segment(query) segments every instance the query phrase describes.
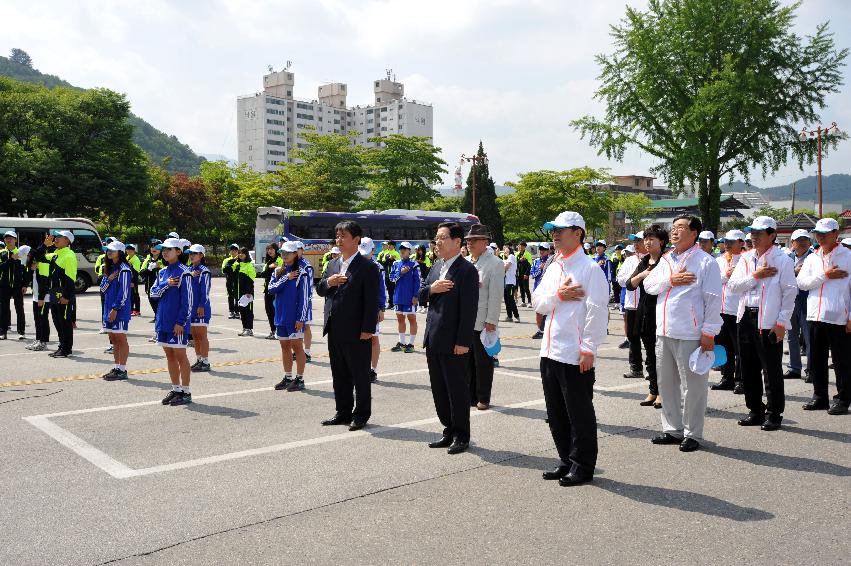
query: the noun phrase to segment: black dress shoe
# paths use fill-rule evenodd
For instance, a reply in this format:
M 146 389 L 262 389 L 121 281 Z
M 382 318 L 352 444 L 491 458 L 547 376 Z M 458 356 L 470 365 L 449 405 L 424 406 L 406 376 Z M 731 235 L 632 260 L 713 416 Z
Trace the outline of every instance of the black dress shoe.
M 777 420 L 769 419 L 760 427 L 764 431 L 775 431 L 781 429 L 781 422 Z
M 695 439 L 691 438 L 685 438 L 680 445 L 679 450 L 682 452 L 690 452 L 695 451 L 699 449 L 700 445 Z
M 733 393 L 737 395 L 743 395 L 745 391 L 744 390 L 743 384 L 739 383 L 736 383 L 733 390 Z
M 566 487 L 588 483 L 593 480 L 593 474 L 584 473 L 578 470 L 574 470 L 563 477 L 559 479 L 559 486 Z
M 807 403 L 802 406 L 803 410 L 809 411 L 820 410 L 825 410 L 829 409 L 829 405 L 827 401 L 823 401 L 812 399 Z
M 760 414 L 750 413 L 747 417 L 743 418 L 738 421 L 738 425 L 743 426 L 761 426 L 765 421 L 765 416 Z
M 452 455 L 461 453 L 467 450 L 469 446 L 469 442 L 467 442 L 456 440 L 451 444 L 447 450 L 448 454 Z
M 345 425 L 349 425 L 352 421 L 351 417 L 345 417 L 341 415 L 337 414 L 335 416 L 329 419 L 322 421 L 322 426 Z
M 735 387 L 735 382 L 731 381 L 723 380 L 718 383 L 711 385 L 710 388 L 712 390 L 728 390 L 732 391 Z
M 367 425 L 366 421 L 356 421 L 356 420 L 351 423 L 349 427 L 349 431 L 356 431 L 362 429 Z
M 679 444 L 683 442 L 683 440 L 672 435 L 668 433 L 664 433 L 651 439 L 651 443 L 658 445 L 668 445 Z
M 541 474 L 544 480 L 558 480 L 568 475 L 570 471 L 570 466 L 561 465 L 550 471 L 545 471 Z
M 841 415 L 849 413 L 849 405 L 844 403 L 839 400 L 834 400 L 827 411 L 828 415 Z
M 432 442 L 428 444 L 429 448 L 447 448 L 452 444 L 453 440 L 452 436 L 443 435 L 438 441 Z
M 640 372 L 629 372 L 629 373 L 622 374 L 625 379 L 643 379 L 644 377 L 642 373 Z
M 801 374 L 798 372 L 794 372 L 796 371 L 789 370 L 783 375 L 784 379 L 801 379 Z

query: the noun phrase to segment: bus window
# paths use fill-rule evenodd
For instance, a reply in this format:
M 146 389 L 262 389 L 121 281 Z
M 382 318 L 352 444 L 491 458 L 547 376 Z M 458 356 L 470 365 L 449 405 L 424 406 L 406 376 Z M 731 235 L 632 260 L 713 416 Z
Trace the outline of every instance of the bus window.
M 94 263 L 99 255 L 102 253 L 102 244 L 97 234 L 90 230 L 80 229 L 71 230 L 75 237 L 74 241 L 71 245 L 72 250 L 83 255 L 89 263 Z
M 301 239 L 310 240 L 318 239 L 321 240 L 333 240 L 335 236 L 334 230 L 337 220 L 333 218 L 299 217 L 290 217 L 289 230 L 290 234 Z

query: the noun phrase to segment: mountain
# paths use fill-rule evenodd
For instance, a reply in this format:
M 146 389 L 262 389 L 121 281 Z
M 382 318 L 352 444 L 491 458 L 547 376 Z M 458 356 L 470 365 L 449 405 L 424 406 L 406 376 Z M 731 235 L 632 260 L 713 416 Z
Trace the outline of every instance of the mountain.
M 134 142 L 142 148 L 149 156 L 152 162 L 158 164 L 163 163 L 164 158 L 169 160 L 162 165 L 170 172 L 184 172 L 190 175 L 198 174 L 200 165 L 204 159 L 193 152 L 189 146 L 180 142 L 175 136 L 171 136 L 159 130 L 138 116 L 131 114 L 130 121 L 134 128 Z M 0 55 L 0 75 L 8 77 L 18 81 L 41 85 L 48 88 L 63 87 L 84 90 L 74 86 L 54 75 L 45 74 L 27 65 L 22 64 Z
M 796 200 L 805 201 L 811 201 L 817 198 L 817 176 L 808 176 L 789 184 L 771 187 L 761 188 L 738 181 L 722 186 L 722 193 L 739 192 L 760 192 L 771 201 L 787 201 L 792 199 L 792 185 L 795 185 Z M 822 177 L 823 202 L 829 204 L 836 204 L 841 205 L 845 208 L 851 208 L 851 174 L 833 174 Z

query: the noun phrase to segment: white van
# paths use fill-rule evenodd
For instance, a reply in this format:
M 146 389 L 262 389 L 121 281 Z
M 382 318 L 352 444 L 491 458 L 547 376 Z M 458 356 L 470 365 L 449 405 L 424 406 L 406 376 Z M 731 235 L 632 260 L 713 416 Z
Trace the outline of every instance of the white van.
M 18 245 L 29 245 L 34 249 L 43 243 L 45 235 L 56 230 L 69 230 L 76 236 L 71 246 L 76 253 L 78 262 L 78 272 L 76 282 L 76 292 L 81 293 L 97 282 L 94 267 L 95 261 L 102 252 L 102 242 L 93 221 L 82 218 L 25 218 L 0 216 L 0 235 L 9 230 L 14 230 L 18 235 Z

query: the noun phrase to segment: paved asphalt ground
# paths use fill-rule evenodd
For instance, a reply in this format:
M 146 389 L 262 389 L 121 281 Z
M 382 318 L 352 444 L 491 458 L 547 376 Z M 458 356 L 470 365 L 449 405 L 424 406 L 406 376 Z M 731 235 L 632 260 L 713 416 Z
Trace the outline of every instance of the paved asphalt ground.
M 531 340 L 533 311 L 521 308 L 522 324 L 503 324 L 504 347 L 494 384 L 493 411 L 472 411 L 473 445 L 468 453 L 452 456 L 425 446 L 439 435 L 422 350 L 411 354 L 388 352 L 396 340 L 394 325 L 385 321 L 379 383 L 373 387 L 373 417 L 365 431 L 319 426 L 334 410 L 326 345 L 318 325 L 304 393 L 273 391 L 282 374 L 278 342 L 235 336 L 240 323 L 215 315 L 211 335 L 213 373 L 193 375 L 193 406 L 171 408 L 159 404 L 169 387 L 162 350 L 146 341 L 152 327 L 148 304 L 131 324 L 130 381 L 109 383 L 96 378 L 111 367 L 111 356 L 103 353 L 107 338 L 99 334 L 99 299 L 94 291 L 80 297 L 74 357 L 55 361 L 14 341 L 0 342 L 0 426 L 3 432 L 0 466 L 0 564 L 427 564 L 545 564 L 849 564 L 848 508 L 851 491 L 851 417 L 801 411 L 811 392 L 809 384 L 786 381 L 788 404 L 782 432 L 738 428 L 735 421 L 746 412 L 742 396 L 710 391 L 706 438 L 701 451 L 684 455 L 671 446 L 652 446 L 648 439 L 659 431 L 659 411 L 639 406 L 647 382 L 623 379 L 627 352 L 617 349 L 623 333 L 612 312 L 611 338 L 599 353 L 596 403 L 600 441 L 599 467 L 593 484 L 569 489 L 542 480 L 539 474 L 557 463 L 547 426 L 538 369 L 538 342 Z M 223 280 L 214 281 L 214 312 L 222 313 Z M 255 326 L 258 336 L 269 331 L 262 315 Z M 321 318 L 322 299 L 315 299 L 315 312 Z

